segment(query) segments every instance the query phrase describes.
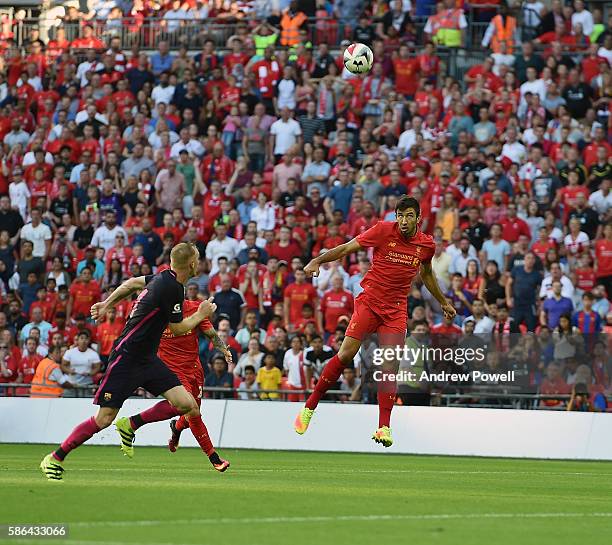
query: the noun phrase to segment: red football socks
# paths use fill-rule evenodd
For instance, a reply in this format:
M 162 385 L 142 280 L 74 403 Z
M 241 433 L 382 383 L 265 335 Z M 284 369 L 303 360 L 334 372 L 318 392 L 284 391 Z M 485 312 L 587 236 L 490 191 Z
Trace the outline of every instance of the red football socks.
M 337 354 L 336 354 L 327 362 L 319 379 L 317 382 L 314 390 L 309 397 L 305 405 L 309 409 L 315 409 L 323 396 L 338 380 L 345 366 L 340 360 Z
M 185 418 L 193 435 L 200 446 L 207 456 L 211 456 L 215 451 L 211 441 L 206 427 L 202 420 L 201 415 Z
M 177 410 L 166 400 L 164 400 L 156 404 L 152 407 L 139 414 L 130 417 L 131 426 L 134 431 L 143 425 L 149 423 L 167 420 L 179 414 Z
M 397 385 L 395 381 L 388 380 L 384 380 L 379 383 L 377 396 L 379 408 L 379 427 L 385 426 L 390 427 L 391 413 L 395 402 Z
M 184 415 L 181 415 L 175 424 L 175 429 L 180 432 L 185 430 L 185 429 L 189 428 L 189 424 L 186 419 Z
M 67 454 L 72 450 L 78 447 L 99 431 L 100 429 L 96 422 L 95 417 L 91 417 L 74 428 L 70 434 L 57 450 L 53 452 L 53 457 L 60 461 L 63 461 Z

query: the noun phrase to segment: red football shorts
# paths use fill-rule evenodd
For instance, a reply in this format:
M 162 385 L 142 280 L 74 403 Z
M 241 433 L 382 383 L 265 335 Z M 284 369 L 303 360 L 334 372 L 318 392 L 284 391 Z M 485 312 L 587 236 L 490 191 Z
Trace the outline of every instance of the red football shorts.
M 407 322 L 407 304 L 399 305 L 374 300 L 363 291 L 355 300 L 354 311 L 346 332 L 347 336 L 360 340 L 372 333 L 378 333 L 380 345 L 403 345 L 405 341 Z
M 198 403 L 201 401 L 202 395 L 202 390 L 204 383 L 204 376 L 203 369 L 198 361 L 194 366 L 193 371 L 188 372 L 183 368 L 179 371 L 175 370 L 175 373 L 183 386 L 184 386 L 186 390 L 192 394 Z

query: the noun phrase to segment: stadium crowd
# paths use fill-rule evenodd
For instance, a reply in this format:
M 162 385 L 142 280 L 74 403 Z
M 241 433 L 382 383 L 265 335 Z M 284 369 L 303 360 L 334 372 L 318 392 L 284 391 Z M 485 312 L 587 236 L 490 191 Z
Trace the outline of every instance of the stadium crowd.
M 215 326 L 234 352 L 233 370 L 202 340 L 201 355 L 208 387 L 238 387 L 239 398 L 280 398 L 257 390 L 308 389 L 340 344 L 370 261 L 365 250 L 350 261 L 326 265 L 317 279 L 306 278 L 302 269 L 310 257 L 349 240 L 381 220 L 393 220 L 396 198 L 408 193 L 421 204 L 421 228 L 435 238 L 434 271 L 459 313 L 453 323 L 447 323 L 429 293 L 417 282 L 408 300 L 410 338 L 434 345 L 471 345 L 484 338 L 494 349 L 484 364 L 489 370 L 520 369 L 523 390 L 548 394 L 585 393 L 580 410 L 598 405 L 612 387 L 609 342 L 603 335 L 612 331 L 612 233 L 611 154 L 612 32 L 600 13 L 577 0 L 571 6 L 530 0 L 513 12 L 504 5 L 478 13 L 490 22 L 481 44 L 491 54 L 467 71 L 461 81 L 445 73 L 437 48 L 462 48 L 467 21 L 460 2 L 428 3 L 435 12 L 417 33 L 412 21 L 424 4 L 396 1 L 281 2 L 271 13 L 260 13 L 254 3 L 167 2 L 92 2 L 88 14 L 70 4 L 44 41 L 35 26 L 23 47 L 17 47 L 6 24 L 0 37 L 0 296 L 0 383 L 36 383 L 32 395 L 71 395 L 98 382 L 113 344 L 131 308 L 123 303 L 101 325 L 90 322 L 88 309 L 130 276 L 150 274 L 169 262 L 170 249 L 178 240 L 196 243 L 202 256 L 199 273 L 185 288 L 188 300 L 213 295 L 218 308 Z M 317 8 L 336 21 L 343 37 L 371 45 L 375 61 L 370 74 L 354 77 L 343 68 L 342 55 L 349 39 L 332 49 L 321 34 L 305 32 Z M 205 36 L 196 54 L 185 45 L 171 51 L 168 39 L 188 21 L 225 16 L 242 21 L 223 49 Z M 155 44 L 134 44 L 126 53 L 120 36 L 98 32 L 115 21 L 145 18 L 153 12 L 167 23 Z M 366 342 L 354 369 L 346 369 L 340 399 L 374 401 L 370 345 Z M 0 389 L 0 395 L 28 395 L 28 388 Z M 235 393 L 213 391 L 208 395 L 226 397 Z

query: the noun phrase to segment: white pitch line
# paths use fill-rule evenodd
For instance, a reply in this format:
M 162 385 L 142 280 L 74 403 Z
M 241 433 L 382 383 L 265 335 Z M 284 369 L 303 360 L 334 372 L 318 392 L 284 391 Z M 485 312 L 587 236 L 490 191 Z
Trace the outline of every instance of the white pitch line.
M 523 471 L 519 470 L 505 471 L 477 471 L 445 470 L 433 469 L 429 470 L 403 469 L 384 469 L 380 470 L 360 470 L 360 473 L 371 474 L 418 474 L 467 475 L 506 475 L 510 476 L 521 475 L 562 476 L 581 476 L 612 477 L 612 473 L 588 472 Z M 274 469 L 260 468 L 239 468 L 232 468 L 232 473 L 309 473 L 313 471 L 338 474 L 349 473 L 354 473 L 353 469 L 331 468 L 278 468 Z M 68 465 L 67 470 L 71 472 L 100 472 L 100 468 L 72 468 Z M 130 472 L 138 471 L 142 472 L 161 471 L 161 468 L 143 467 L 137 468 L 129 467 Z M 37 468 L 17 468 L 4 470 L 0 468 L 0 475 L 3 471 L 10 472 L 31 472 Z M 104 468 L 103 472 L 125 472 L 126 468 Z M 180 471 L 184 473 L 201 473 L 201 469 L 195 469 L 181 468 Z
M 544 512 L 540 513 L 468 513 L 464 514 L 458 513 L 443 514 L 385 515 L 356 515 L 284 517 L 232 518 L 227 517 L 215 518 L 171 520 L 99 521 L 62 523 L 70 526 L 88 528 L 99 527 L 162 526 L 168 524 L 177 525 L 238 524 L 271 524 L 304 523 L 339 522 L 354 521 L 360 522 L 381 521 L 409 521 L 481 519 L 535 519 L 558 518 L 578 518 L 582 517 L 597 518 L 612 518 L 612 512 L 588 513 L 566 512 Z

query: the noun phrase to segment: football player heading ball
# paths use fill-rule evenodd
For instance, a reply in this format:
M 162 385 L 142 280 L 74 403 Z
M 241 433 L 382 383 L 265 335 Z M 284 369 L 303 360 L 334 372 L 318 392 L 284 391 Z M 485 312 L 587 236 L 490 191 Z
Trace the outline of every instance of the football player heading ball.
M 360 283 L 364 290 L 355 301 L 355 309 L 339 351 L 326 365 L 316 386 L 294 423 L 295 432 L 305 434 L 316 407 L 326 391 L 337 382 L 345 366 L 351 366 L 365 336 L 374 333 L 378 334 L 380 345 L 391 347 L 405 344 L 407 318 L 407 299 L 414 278 L 419 272 L 424 284 L 440 304 L 446 318 L 451 319 L 457 314 L 453 306 L 442 293 L 432 269 L 431 260 L 434 254 L 435 244 L 432 237 L 420 231 L 418 227 L 421 218 L 419 202 L 415 199 L 404 195 L 399 200 L 396 207 L 396 221 L 382 221 L 350 241 L 334 248 L 310 261 L 304 269 L 306 274 L 318 276 L 320 264 L 336 261 L 365 248 L 373 248 L 372 267 Z M 371 439 L 387 447 L 392 445 L 390 418 L 396 395 L 396 384 L 394 380 L 382 379 L 378 385 L 379 426 Z M 388 362 L 387 369 L 383 368 L 383 377 L 397 372 L 398 362 Z

